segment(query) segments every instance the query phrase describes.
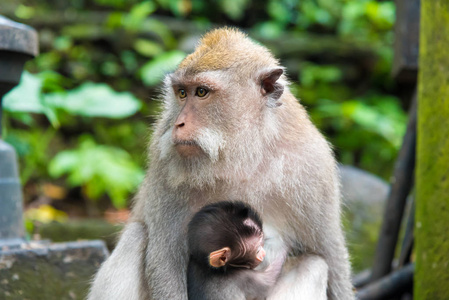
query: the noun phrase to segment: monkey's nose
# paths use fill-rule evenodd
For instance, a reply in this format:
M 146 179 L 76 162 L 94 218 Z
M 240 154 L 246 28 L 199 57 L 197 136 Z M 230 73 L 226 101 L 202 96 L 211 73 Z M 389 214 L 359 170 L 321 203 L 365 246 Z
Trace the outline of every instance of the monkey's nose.
M 266 254 L 265 250 L 262 247 L 258 253 L 257 252 L 256 259 L 260 262 L 262 262 L 263 261 Z
M 180 128 L 184 126 L 185 124 L 185 123 L 181 121 L 182 122 L 176 122 L 175 125 L 176 128 Z

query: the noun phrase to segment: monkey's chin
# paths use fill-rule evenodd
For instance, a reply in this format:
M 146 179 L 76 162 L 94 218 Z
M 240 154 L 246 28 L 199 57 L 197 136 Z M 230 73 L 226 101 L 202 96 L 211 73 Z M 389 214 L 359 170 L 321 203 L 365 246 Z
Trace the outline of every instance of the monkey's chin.
M 185 158 L 193 158 L 198 157 L 204 155 L 204 153 L 200 147 L 198 145 L 194 144 L 177 144 L 175 147 L 175 148 L 179 155 Z

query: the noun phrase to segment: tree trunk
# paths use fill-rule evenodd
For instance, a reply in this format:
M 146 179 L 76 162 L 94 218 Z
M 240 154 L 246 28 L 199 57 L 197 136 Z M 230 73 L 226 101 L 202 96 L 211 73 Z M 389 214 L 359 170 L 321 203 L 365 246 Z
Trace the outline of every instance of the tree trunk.
M 427 0 L 421 2 L 421 21 L 419 67 L 419 84 L 417 156 L 416 183 L 416 190 L 417 198 L 415 230 L 416 236 L 416 272 L 414 280 L 414 289 L 415 299 L 448 299 L 449 295 L 449 153 L 449 38 L 449 0 Z

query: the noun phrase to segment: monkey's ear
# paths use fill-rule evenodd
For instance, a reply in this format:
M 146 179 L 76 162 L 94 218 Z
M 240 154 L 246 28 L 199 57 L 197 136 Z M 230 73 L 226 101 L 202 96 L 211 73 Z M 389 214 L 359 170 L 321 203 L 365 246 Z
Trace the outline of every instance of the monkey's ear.
M 283 105 L 278 101 L 282 95 L 284 90 L 284 85 L 278 82 L 279 78 L 283 73 L 283 68 L 274 68 L 264 71 L 259 77 L 261 84 L 261 92 L 263 96 L 268 96 L 268 100 L 266 105 L 271 108 L 281 106 L 279 105 Z
M 209 262 L 210 266 L 217 268 L 219 268 L 225 265 L 226 265 L 227 261 L 228 261 L 231 254 L 231 250 L 228 246 L 223 248 L 215 251 L 209 254 Z

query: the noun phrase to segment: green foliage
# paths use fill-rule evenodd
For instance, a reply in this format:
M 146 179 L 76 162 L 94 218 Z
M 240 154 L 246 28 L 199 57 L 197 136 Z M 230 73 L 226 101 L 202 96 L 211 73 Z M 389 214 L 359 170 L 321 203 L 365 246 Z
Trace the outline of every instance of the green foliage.
M 83 186 L 83 191 L 88 198 L 96 200 L 104 194 L 108 194 L 115 207 L 122 208 L 126 206 L 129 194 L 135 190 L 138 184 L 142 181 L 144 174 L 142 169 L 134 163 L 128 153 L 118 148 L 96 144 L 89 136 L 82 136 L 78 147 L 72 150 L 67 150 L 59 152 L 50 163 L 49 168 L 49 172 L 52 177 L 57 178 L 65 174 L 67 175 L 67 182 L 72 186 Z
M 162 53 L 163 52 L 163 48 L 157 43 L 144 39 L 137 39 L 134 44 L 134 49 L 140 54 L 144 56 L 152 57 Z
M 35 13 L 35 9 L 32 7 L 20 4 L 17 8 L 16 7 L 15 14 L 16 16 L 22 19 L 28 19 L 32 18 Z
M 3 105 L 4 109 L 8 111 L 23 112 L 27 112 L 44 113 L 45 107 L 42 100 L 40 96 L 42 88 L 42 79 L 29 73 L 25 71 L 22 75 L 20 84 L 16 87 L 4 97 L 3 101 Z
M 313 112 L 319 117 L 318 122 L 324 122 L 326 118 L 336 129 L 340 130 L 347 126 L 357 126 L 366 131 L 370 131 L 383 138 L 395 147 L 400 146 L 402 137 L 405 131 L 405 117 L 396 99 L 386 99 L 382 98 L 370 105 L 361 100 L 349 100 L 342 103 L 331 103 L 324 101 Z
M 119 208 L 126 206 L 126 200 L 129 194 L 142 179 L 142 171 L 131 159 L 128 153 L 115 147 L 102 146 L 95 144 L 89 136 L 84 137 L 78 149 L 59 152 L 48 167 L 50 156 L 48 146 L 53 141 L 56 131 L 49 129 L 42 135 L 42 129 L 34 128 L 36 122 L 31 118 L 24 118 L 24 112 L 44 114 L 55 128 L 71 124 L 69 116 L 120 118 L 128 117 L 136 113 L 141 108 L 141 102 L 129 92 L 117 93 L 105 84 L 85 83 L 75 89 L 64 91 L 61 86 L 65 80 L 62 76 L 52 72 L 46 72 L 36 75 L 24 71 L 20 84 L 4 97 L 4 107 L 6 111 L 12 112 L 9 117 L 23 122 L 30 126 L 32 130 L 10 130 L 6 136 L 6 140 L 14 146 L 18 152 L 19 156 L 27 159 L 21 170 L 21 179 L 26 183 L 33 175 L 41 178 L 59 177 L 66 173 L 70 174 L 67 181 L 70 186 L 84 186 L 85 195 L 91 199 L 97 199 L 104 194 L 109 194 L 113 205 Z M 84 164 L 84 168 L 79 166 Z M 109 185 L 113 186 L 107 189 Z
M 339 26 L 339 30 L 340 34 L 357 36 L 360 38 L 380 39 L 383 37 L 379 34 L 390 31 L 394 25 L 395 17 L 395 7 L 393 2 L 388 1 L 384 2 L 372 1 L 373 0 L 368 1 L 349 1 L 343 8 L 342 14 L 343 18 Z
M 220 0 L 219 3 L 220 7 L 225 14 L 232 19 L 236 20 L 240 20 L 243 17 L 245 9 L 248 5 L 250 1 L 248 0 Z
M 123 24 L 126 29 L 131 30 L 137 30 L 142 27 L 144 22 L 149 15 L 153 13 L 156 9 L 156 8 L 155 4 L 149 1 L 144 1 L 133 6 L 129 14 L 126 15 L 123 20 Z
M 384 170 L 389 169 L 387 166 L 394 160 L 396 154 L 402 143 L 402 139 L 406 128 L 406 116 L 399 104 L 399 101 L 393 97 L 387 97 L 379 95 L 371 95 L 364 98 L 354 99 L 339 103 L 328 100 L 320 100 L 316 108 L 311 110 L 311 115 L 314 121 L 322 128 L 327 128 L 337 133 L 330 138 L 340 156 L 340 161 L 347 164 L 357 164 L 366 169 L 370 169 L 378 174 L 389 176 Z
M 5 141 L 12 145 L 16 150 L 18 154 L 25 162 L 20 164 L 21 169 L 20 171 L 20 175 L 22 183 L 26 183 L 33 178 L 39 178 L 43 179 L 48 178 L 48 173 L 47 169 L 51 156 L 49 152 L 49 146 L 57 133 L 52 128 L 46 129 L 36 127 L 34 120 L 31 120 L 29 124 L 30 128 L 26 130 L 20 129 L 9 129 L 6 135 Z
M 65 112 L 72 115 L 76 115 L 93 117 L 123 118 L 134 114 L 140 109 L 141 105 L 140 101 L 128 92 L 118 93 L 114 91 L 108 86 L 104 84 L 85 83 L 76 89 L 67 92 L 63 91 L 45 94 L 43 92 L 44 81 L 47 81 L 47 88 L 55 90 L 59 90 L 59 86 L 54 80 L 53 73 L 45 73 L 40 76 L 24 72 L 20 84 L 4 97 L 4 106 L 5 110 L 13 112 L 24 112 L 41 113 L 45 114 L 54 127 L 60 127 L 60 112 Z
M 130 93 L 126 92 L 117 93 L 105 84 L 96 84 L 88 82 L 75 89 L 68 92 L 51 93 L 45 96 L 46 105 L 65 111 L 72 115 L 77 115 L 91 117 L 124 118 L 133 115 L 140 109 L 141 105 L 140 101 Z
M 60 222 L 64 222 L 68 220 L 68 215 L 64 212 L 56 209 L 49 205 L 41 205 L 40 207 L 27 210 L 25 214 L 25 219 L 27 223 L 30 222 L 49 223 L 55 221 Z M 30 225 L 27 225 L 27 227 L 32 229 Z
M 310 87 L 317 83 L 323 82 L 324 83 L 328 83 L 337 82 L 341 80 L 343 76 L 341 69 L 336 66 L 328 65 L 330 66 L 323 65 L 305 64 L 302 68 L 301 74 L 299 78 L 302 86 L 306 87 Z
M 269 46 L 287 68 L 292 90 L 309 111 L 315 123 L 334 145 L 338 157 L 342 162 L 356 165 L 382 176 L 388 178 L 404 132 L 406 117 L 396 96 L 390 73 L 393 58 L 392 43 L 392 30 L 395 19 L 394 1 L 356 0 L 270 0 L 262 1 L 240 0 L 150 0 L 36 1 L 19 4 L 14 0 L 4 0 L 5 15 L 39 29 L 40 55 L 28 63 L 20 85 L 4 98 L 4 138 L 16 147 L 19 153 L 22 179 L 25 185 L 56 179 L 72 187 L 82 187 L 86 198 L 98 199 L 108 194 L 116 206 L 123 206 L 127 194 L 133 190 L 137 175 L 129 175 L 129 179 L 110 179 L 111 174 L 93 170 L 86 173 L 77 170 L 78 165 L 92 164 L 88 156 L 96 156 L 98 161 L 111 165 L 113 149 L 124 148 L 129 154 L 124 172 L 137 174 L 134 164 L 144 165 L 148 129 L 159 109 L 157 102 L 152 100 L 164 75 L 172 70 L 192 50 L 197 38 L 213 25 L 242 27 L 252 37 Z M 62 153 L 74 163 L 62 171 L 50 174 L 48 167 L 52 158 Z M 55 158 L 51 165 L 63 163 Z M 102 181 L 97 187 L 92 183 Z M 107 186 L 113 182 L 114 188 Z
M 157 56 L 151 61 L 144 65 L 141 70 L 142 79 L 145 85 L 149 86 L 153 86 L 159 83 L 163 77 L 163 75 L 169 72 L 174 70 L 176 67 L 182 60 L 185 56 L 185 53 L 177 50 L 167 52 Z
M 373 258 L 375 254 L 379 231 L 381 227 L 382 205 L 375 205 L 367 206 L 366 202 L 363 206 L 361 203 L 354 202 L 356 203 L 351 203 L 351 207 L 344 207 L 342 220 L 344 229 L 345 229 L 348 249 L 351 254 L 351 265 L 353 273 L 357 273 L 372 267 L 373 262 Z

